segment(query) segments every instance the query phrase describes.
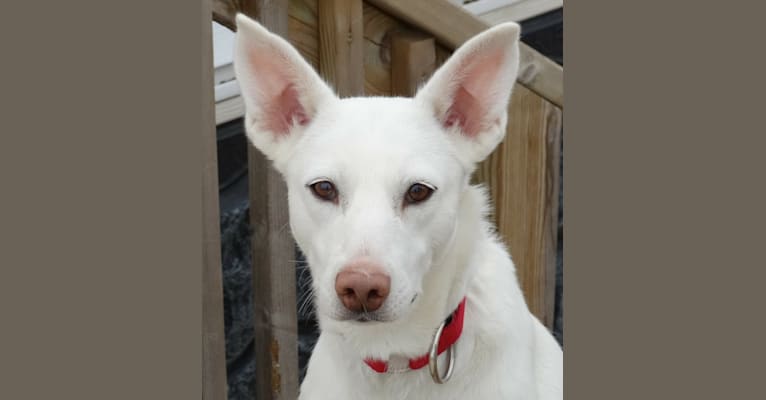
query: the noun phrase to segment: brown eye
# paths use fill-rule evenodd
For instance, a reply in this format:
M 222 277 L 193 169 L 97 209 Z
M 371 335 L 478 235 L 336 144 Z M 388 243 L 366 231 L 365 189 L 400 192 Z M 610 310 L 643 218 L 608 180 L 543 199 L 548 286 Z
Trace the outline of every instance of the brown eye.
M 434 190 L 434 189 L 425 185 L 420 183 L 418 183 L 411 185 L 405 196 L 405 203 L 409 204 L 413 204 L 422 202 L 426 200 L 430 197 Z
M 334 185 L 328 181 L 324 180 L 313 183 L 310 187 L 313 193 L 322 200 L 334 202 L 337 198 L 337 192 Z

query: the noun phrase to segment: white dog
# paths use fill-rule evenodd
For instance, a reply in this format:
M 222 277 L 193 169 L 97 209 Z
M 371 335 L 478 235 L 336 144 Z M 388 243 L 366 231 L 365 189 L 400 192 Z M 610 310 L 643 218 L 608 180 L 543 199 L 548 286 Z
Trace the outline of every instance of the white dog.
M 321 334 L 312 355 L 299 399 L 392 399 L 562 399 L 563 352 L 550 333 L 527 309 L 511 259 L 487 221 L 488 201 L 485 191 L 468 183 L 473 170 L 505 136 L 507 107 L 519 66 L 519 25 L 512 23 L 500 24 L 464 43 L 413 98 L 338 98 L 288 42 L 273 34 L 251 19 L 239 14 L 235 66 L 246 107 L 246 131 L 251 142 L 271 160 L 287 181 L 291 231 L 309 263 Z

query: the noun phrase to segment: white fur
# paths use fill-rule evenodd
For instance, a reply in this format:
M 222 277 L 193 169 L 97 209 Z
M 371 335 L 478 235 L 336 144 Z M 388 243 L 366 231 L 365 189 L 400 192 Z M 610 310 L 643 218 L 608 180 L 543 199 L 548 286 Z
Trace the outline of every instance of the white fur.
M 506 128 L 507 106 L 518 68 L 518 24 L 500 24 L 465 43 L 413 98 L 337 98 L 290 44 L 241 14 L 237 19 L 238 28 L 235 67 L 245 96 L 247 133 L 251 141 L 272 160 L 287 182 L 291 229 L 311 268 L 316 309 L 321 331 L 299 397 L 303 400 L 330 399 L 562 399 L 562 351 L 545 327 L 529 312 L 516 278 L 512 260 L 487 221 L 488 205 L 485 191 L 468 183 L 476 163 L 486 157 L 502 139 Z M 416 357 L 427 352 L 434 331 L 465 295 L 467 299 L 464 331 L 456 345 L 457 358 L 453 378 L 441 386 L 432 381 L 427 368 L 396 374 L 378 374 L 363 363 L 363 358 Z M 391 278 L 391 293 L 377 314 L 382 322 L 355 322 L 342 319 L 345 311 L 334 290 L 335 276 L 344 265 L 362 255 L 382 265 Z M 438 188 L 424 203 L 403 206 L 403 197 L 410 185 L 422 181 Z M 307 185 L 319 178 L 332 181 L 339 193 L 337 204 L 314 197 Z M 277 115 L 287 119 L 269 121 Z

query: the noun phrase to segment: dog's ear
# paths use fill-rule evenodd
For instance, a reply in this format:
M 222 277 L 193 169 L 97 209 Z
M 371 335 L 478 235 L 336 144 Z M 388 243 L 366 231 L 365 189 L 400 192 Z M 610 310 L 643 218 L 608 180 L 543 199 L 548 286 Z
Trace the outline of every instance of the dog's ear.
M 507 120 L 507 107 L 518 71 L 520 25 L 511 22 L 498 25 L 474 37 L 462 45 L 443 66 L 439 68 L 414 99 L 434 111 L 434 116 L 446 130 L 458 150 L 459 156 L 467 163 L 475 163 L 485 159 L 504 137 Z
M 269 31 L 257 22 L 242 14 L 238 14 L 236 18 L 237 31 L 234 63 L 235 71 L 245 105 L 247 135 L 256 147 L 277 164 L 286 157 L 306 126 L 312 121 L 321 106 L 337 99 L 333 92 L 321 79 L 312 68 L 287 41 Z

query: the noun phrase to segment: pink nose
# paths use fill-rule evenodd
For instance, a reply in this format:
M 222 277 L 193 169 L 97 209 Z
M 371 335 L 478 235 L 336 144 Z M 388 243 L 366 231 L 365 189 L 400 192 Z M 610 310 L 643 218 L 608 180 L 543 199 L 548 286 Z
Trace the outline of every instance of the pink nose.
M 346 309 L 355 312 L 371 312 L 379 309 L 387 297 L 390 291 L 390 278 L 379 265 L 364 260 L 363 262 L 353 263 L 343 268 L 336 277 L 335 288 L 338 296 Z

